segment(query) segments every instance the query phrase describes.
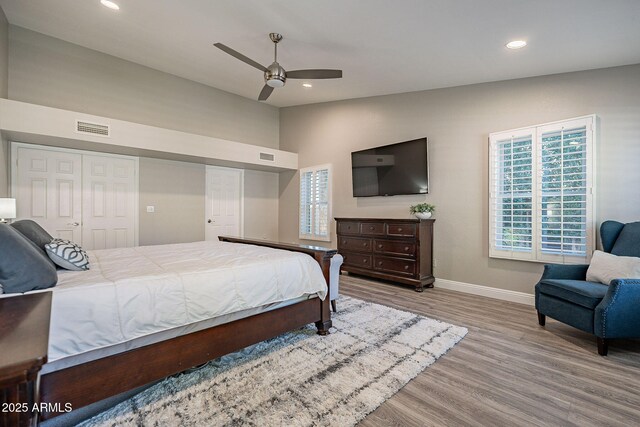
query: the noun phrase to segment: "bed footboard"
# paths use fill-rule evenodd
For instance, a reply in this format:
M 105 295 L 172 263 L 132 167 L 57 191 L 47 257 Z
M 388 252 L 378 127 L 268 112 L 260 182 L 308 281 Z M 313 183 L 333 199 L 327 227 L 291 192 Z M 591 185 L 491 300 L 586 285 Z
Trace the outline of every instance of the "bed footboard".
M 313 257 L 319 264 L 328 287 L 330 283 L 330 269 L 331 259 L 337 252 L 337 250 L 318 246 L 303 245 L 277 242 L 262 240 L 247 239 L 234 237 L 219 236 L 219 240 L 224 242 L 239 243 L 268 247 L 278 249 L 304 253 Z M 324 301 L 321 302 L 321 315 L 320 320 L 315 322 L 319 335 L 327 335 L 332 325 L 330 314 L 330 294 L 328 293 Z

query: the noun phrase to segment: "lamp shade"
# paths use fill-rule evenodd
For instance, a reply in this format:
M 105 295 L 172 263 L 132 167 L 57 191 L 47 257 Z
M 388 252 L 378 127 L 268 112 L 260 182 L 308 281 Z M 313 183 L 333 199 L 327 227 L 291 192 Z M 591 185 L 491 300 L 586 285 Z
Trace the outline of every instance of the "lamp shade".
M 16 200 L 12 198 L 0 198 L 0 219 L 12 219 L 16 218 Z

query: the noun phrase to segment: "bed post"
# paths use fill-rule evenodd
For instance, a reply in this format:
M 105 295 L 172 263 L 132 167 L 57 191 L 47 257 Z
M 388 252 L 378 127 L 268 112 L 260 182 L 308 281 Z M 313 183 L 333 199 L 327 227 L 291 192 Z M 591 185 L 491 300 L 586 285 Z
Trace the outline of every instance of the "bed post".
M 335 252 L 315 252 L 314 257 L 319 264 L 321 268 L 328 287 L 326 299 L 321 302 L 321 307 L 320 320 L 315 323 L 319 335 L 327 335 L 332 325 L 330 307 L 330 302 L 331 298 L 330 291 L 330 270 L 331 260 Z

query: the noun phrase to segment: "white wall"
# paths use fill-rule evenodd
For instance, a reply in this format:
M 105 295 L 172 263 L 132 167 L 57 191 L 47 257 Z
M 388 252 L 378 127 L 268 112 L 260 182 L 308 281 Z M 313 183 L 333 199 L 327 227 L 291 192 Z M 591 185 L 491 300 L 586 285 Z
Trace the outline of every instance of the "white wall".
M 435 242 L 436 277 L 451 280 L 531 293 L 542 271 L 541 264 L 488 258 L 488 133 L 595 113 L 600 119 L 600 137 L 597 149 L 597 220 L 615 219 L 623 221 L 640 220 L 640 76 L 640 65 L 613 68 L 451 88 L 285 108 L 280 111 L 280 149 L 299 152 L 299 168 L 332 162 L 334 169 L 333 215 L 348 217 L 409 217 L 408 209 L 411 204 L 425 201 L 436 205 Z M 425 196 L 399 196 L 384 198 L 353 198 L 351 191 L 350 151 L 427 136 L 430 146 L 430 194 Z M 287 241 L 297 241 L 299 176 L 284 172 L 280 179 L 280 239 Z M 332 245 L 336 247 L 335 230 Z

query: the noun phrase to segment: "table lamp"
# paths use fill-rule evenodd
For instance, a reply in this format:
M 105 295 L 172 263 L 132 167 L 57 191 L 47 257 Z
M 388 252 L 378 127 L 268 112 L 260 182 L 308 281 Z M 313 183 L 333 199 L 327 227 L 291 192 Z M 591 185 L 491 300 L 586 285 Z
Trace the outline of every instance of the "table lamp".
M 12 219 L 16 218 L 16 200 L 12 198 L 0 198 L 0 223 L 7 223 L 6 219 Z

